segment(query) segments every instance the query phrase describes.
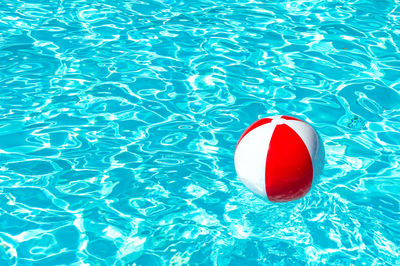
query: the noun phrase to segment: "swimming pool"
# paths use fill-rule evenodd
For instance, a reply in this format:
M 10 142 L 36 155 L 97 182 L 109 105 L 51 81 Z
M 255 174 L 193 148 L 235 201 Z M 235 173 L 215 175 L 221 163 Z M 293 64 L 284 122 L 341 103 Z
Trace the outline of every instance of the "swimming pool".
M 2 0 L 0 6 L 0 265 L 128 265 L 315 265 L 319 264 L 400 265 L 400 174 L 399 170 L 400 152 L 400 3 L 396 1 L 201 1 L 33 0 L 16 1 Z M 235 145 L 242 132 L 257 119 L 277 114 L 295 115 L 313 125 L 323 138 L 326 155 L 325 171 L 309 195 L 297 201 L 283 204 L 267 203 L 256 197 L 238 180 L 233 163 Z

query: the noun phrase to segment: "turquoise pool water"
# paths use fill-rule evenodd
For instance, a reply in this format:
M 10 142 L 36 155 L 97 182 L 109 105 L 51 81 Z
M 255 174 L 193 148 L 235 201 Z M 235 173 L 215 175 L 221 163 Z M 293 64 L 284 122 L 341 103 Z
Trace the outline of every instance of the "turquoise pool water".
M 400 246 L 400 1 L 220 1 L 155 1 L 1 0 L 0 8 L 0 265 L 244 265 L 400 265 Z M 242 132 L 257 119 L 277 114 L 298 116 L 313 125 L 324 140 L 326 155 L 325 171 L 312 191 L 303 199 L 285 204 L 270 204 L 257 198 L 238 180 L 233 163 L 234 148 Z

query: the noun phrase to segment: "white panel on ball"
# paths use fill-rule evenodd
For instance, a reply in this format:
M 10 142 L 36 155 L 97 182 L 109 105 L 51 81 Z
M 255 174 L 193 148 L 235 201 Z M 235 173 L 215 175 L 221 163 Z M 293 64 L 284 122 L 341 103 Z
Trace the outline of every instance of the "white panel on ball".
M 276 125 L 270 123 L 258 127 L 249 132 L 239 143 L 236 149 L 234 158 L 236 171 L 239 177 L 246 186 L 252 191 L 263 198 L 267 198 L 265 184 L 265 172 L 266 160 L 270 141 Z

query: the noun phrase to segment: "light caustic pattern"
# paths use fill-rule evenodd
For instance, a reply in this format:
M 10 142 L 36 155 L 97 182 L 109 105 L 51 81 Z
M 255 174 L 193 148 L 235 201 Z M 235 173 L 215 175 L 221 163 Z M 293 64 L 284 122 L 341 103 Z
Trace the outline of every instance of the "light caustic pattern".
M 187 265 L 301 265 L 332 264 L 399 265 L 400 247 L 400 174 L 399 170 L 400 152 L 400 3 L 396 1 L 277 1 L 221 1 L 45 0 L 1 0 L 0 8 L 0 265 L 51 265 L 56 263 L 74 265 Z M 246 189 L 235 173 L 233 159 L 236 143 L 243 131 L 257 119 L 278 114 L 295 116 L 310 123 L 320 134 L 324 142 L 326 154 L 325 170 L 317 184 L 305 198 L 286 204 L 267 204 Z

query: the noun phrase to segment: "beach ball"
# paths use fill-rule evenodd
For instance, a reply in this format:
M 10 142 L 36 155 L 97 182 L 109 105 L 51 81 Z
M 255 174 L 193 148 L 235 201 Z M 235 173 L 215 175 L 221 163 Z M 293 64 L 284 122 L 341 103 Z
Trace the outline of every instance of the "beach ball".
M 237 144 L 234 157 L 235 168 L 239 177 L 246 187 L 259 196 L 272 202 L 284 202 L 296 200 L 306 195 L 312 186 L 316 181 L 316 177 L 322 172 L 324 155 L 324 151 L 320 137 L 314 129 L 307 123 L 297 118 L 286 116 L 272 116 L 274 117 L 263 118 L 257 121 L 244 131 Z

